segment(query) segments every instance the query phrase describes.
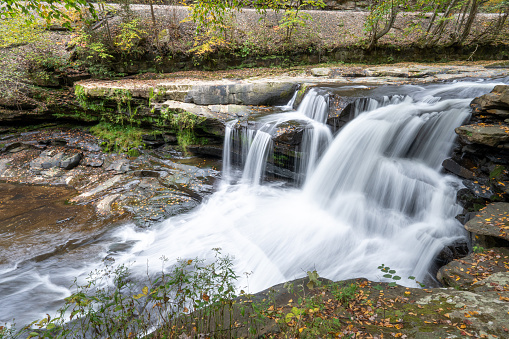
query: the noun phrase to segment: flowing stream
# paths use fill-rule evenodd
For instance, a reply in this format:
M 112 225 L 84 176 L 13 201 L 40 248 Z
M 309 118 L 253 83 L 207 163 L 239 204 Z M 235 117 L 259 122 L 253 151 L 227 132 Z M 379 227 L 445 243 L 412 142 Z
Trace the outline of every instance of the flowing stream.
M 236 129 L 234 120 L 226 129 L 222 182 L 214 193 L 200 206 L 190 213 L 173 217 L 149 229 L 139 229 L 132 225 L 119 226 L 88 247 L 56 258 L 0 268 L 0 321 L 10 321 L 14 316 L 19 324 L 51 313 L 63 298 L 70 294 L 68 287 L 76 276 L 83 281 L 89 271 L 102 266 L 101 259 L 107 257 L 117 264 L 127 264 L 141 276 L 160 271 L 159 258 L 213 258 L 212 248 L 221 247 L 222 251 L 235 257 L 235 271 L 242 276 L 244 272 L 252 272 L 248 281 L 244 276 L 239 282 L 239 287 L 255 292 L 281 282 L 304 276 L 307 270 L 317 270 L 320 276 L 335 280 L 359 277 L 382 281 L 378 266 L 384 264 L 394 269 L 404 278 L 412 275 L 422 281 L 429 278 L 428 273 L 435 256 L 445 246 L 466 236 L 455 216 L 462 211 L 455 201 L 456 193 L 461 186 L 459 179 L 441 173 L 441 164 L 451 151 L 455 137 L 454 129 L 470 117 L 469 104 L 473 97 L 489 92 L 496 84 L 492 82 L 459 82 L 450 84 L 375 89 L 368 94 L 377 100 L 360 101 L 354 112 L 355 118 L 334 136 L 326 124 L 328 113 L 328 90 L 323 88 L 309 91 L 296 111 L 287 106 L 278 113 L 259 118 L 254 129 Z M 302 155 L 294 166 L 302 179 L 300 184 L 290 185 L 285 181 L 266 180 L 267 161 L 274 147 L 272 137 L 281 125 L 291 121 L 305 127 L 299 151 Z M 403 278 L 402 284 L 414 283 Z

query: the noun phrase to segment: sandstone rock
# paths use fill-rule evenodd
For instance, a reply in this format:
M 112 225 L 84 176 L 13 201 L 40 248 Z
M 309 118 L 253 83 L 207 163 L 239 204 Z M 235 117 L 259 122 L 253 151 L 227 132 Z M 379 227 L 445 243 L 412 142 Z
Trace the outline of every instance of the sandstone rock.
M 491 92 L 482 96 L 476 98 L 471 102 L 471 106 L 474 107 L 477 112 L 490 110 L 493 109 L 500 109 L 505 110 L 509 109 L 509 86 L 505 85 L 497 85 Z
M 331 75 L 332 71 L 330 68 L 312 68 L 311 71 L 310 71 L 313 76 L 324 77 Z
M 467 125 L 456 128 L 456 133 L 460 136 L 460 140 L 466 143 L 473 143 L 493 147 L 504 144 L 509 142 L 509 128 L 504 125 Z
M 185 100 L 186 102 L 201 105 L 234 104 L 245 105 L 275 105 L 285 103 L 291 96 L 296 88 L 296 84 L 292 82 L 268 82 L 247 83 L 220 85 L 195 85 L 188 93 Z
M 472 233 L 477 234 L 501 238 L 509 241 L 509 203 L 501 202 L 488 204 L 487 206 L 479 211 L 478 215 L 465 224 L 465 228 Z

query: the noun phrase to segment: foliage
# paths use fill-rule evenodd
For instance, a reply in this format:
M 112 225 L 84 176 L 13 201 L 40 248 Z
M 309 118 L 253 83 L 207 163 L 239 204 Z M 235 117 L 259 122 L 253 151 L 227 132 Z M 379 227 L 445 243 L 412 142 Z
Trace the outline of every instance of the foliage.
M 144 148 L 145 144 L 143 143 L 142 136 L 146 134 L 150 134 L 152 132 L 137 127 L 129 126 L 122 126 L 106 122 L 102 122 L 90 128 L 90 132 L 99 138 L 105 140 L 102 145 L 103 149 L 108 152 L 124 152 L 132 156 L 137 156 L 140 148 Z
M 15 16 L 17 17 L 3 19 L 0 23 L 0 48 L 5 48 L 37 42 L 41 37 L 44 32 L 44 28 L 38 23 L 34 21 L 28 21 L 22 16 Z
M 144 49 L 140 48 L 140 43 L 144 37 L 148 33 L 140 26 L 140 19 L 135 18 L 129 21 L 123 22 L 120 25 L 119 33 L 115 36 L 114 41 L 115 46 L 124 56 L 129 57 L 134 56 L 138 56 L 144 53 Z
M 234 22 L 235 12 L 240 12 L 245 3 L 244 0 L 230 0 L 226 1 L 220 0 L 199 0 L 189 5 L 188 5 L 190 13 L 189 20 L 193 21 L 196 25 L 194 47 L 189 51 L 201 56 L 205 55 L 215 51 L 219 48 L 225 46 L 231 41 L 235 28 Z
M 399 7 L 403 2 L 400 0 L 371 0 L 369 7 L 369 13 L 364 24 L 364 29 L 369 35 L 368 49 L 371 49 L 375 47 L 379 39 L 388 33 L 393 26 L 399 11 Z
M 31 324 L 33 329 L 28 337 L 49 338 L 138 338 L 150 334 L 155 323 L 159 327 L 153 337 L 160 337 L 168 335 L 173 338 L 189 332 L 207 333 L 223 331 L 223 324 L 228 321 L 224 317 L 233 308 L 234 286 L 237 277 L 232 268 L 233 264 L 232 258 L 221 253 L 219 249 L 215 249 L 215 260 L 209 263 L 201 259 L 178 259 L 176 263 L 168 266 L 168 259 L 162 258 L 163 266 L 160 274 L 154 277 L 148 276 L 147 284 L 139 284 L 127 266 L 109 266 L 91 273 L 84 284 L 74 282 L 75 292 L 65 300 L 65 304 L 58 310 L 56 318 L 48 316 Z M 235 326 L 229 323 L 230 328 Z
M 279 26 L 285 30 L 284 41 L 290 41 L 293 34 L 297 27 L 307 27 L 308 22 L 313 18 L 307 13 L 302 13 L 302 9 L 307 8 L 305 7 L 321 8 L 325 7 L 325 3 L 321 0 L 293 0 L 288 3 L 284 2 L 280 3 L 284 8 L 284 12 L 282 18 L 279 23 Z
M 93 4 L 88 2 L 87 0 L 44 0 L 46 1 L 34 0 L 21 1 L 19 0 L 3 0 L 0 5 L 0 19 L 23 16 L 29 21 L 33 22 L 37 21 L 37 17 L 42 18 L 48 24 L 53 20 L 58 20 L 62 18 L 69 19 L 69 16 L 67 10 L 72 9 L 80 12 L 83 7 L 87 8 L 90 13 L 95 16 L 95 10 Z

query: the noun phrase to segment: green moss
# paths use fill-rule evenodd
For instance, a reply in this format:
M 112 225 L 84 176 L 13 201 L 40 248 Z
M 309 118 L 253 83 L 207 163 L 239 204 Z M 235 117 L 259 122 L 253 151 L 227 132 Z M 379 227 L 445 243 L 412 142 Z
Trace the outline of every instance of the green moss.
M 501 176 L 505 169 L 504 166 L 498 165 L 494 168 L 493 172 L 492 170 L 489 175 L 490 179 L 497 179 Z

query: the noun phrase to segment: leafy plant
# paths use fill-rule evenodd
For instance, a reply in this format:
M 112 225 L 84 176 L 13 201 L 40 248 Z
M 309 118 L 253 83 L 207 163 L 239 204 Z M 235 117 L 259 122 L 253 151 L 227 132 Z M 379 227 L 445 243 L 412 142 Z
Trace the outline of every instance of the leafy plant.
M 382 277 L 386 278 L 394 280 L 388 284 L 391 287 L 396 286 L 396 281 L 402 280 L 401 279 L 401 277 L 397 275 L 395 270 L 391 270 L 390 267 L 386 266 L 383 264 L 377 268 L 383 272 L 387 274 L 382 275 L 384 276 Z

